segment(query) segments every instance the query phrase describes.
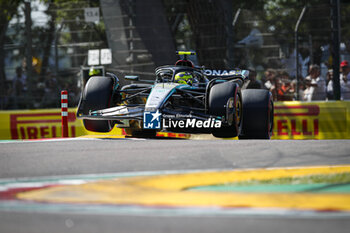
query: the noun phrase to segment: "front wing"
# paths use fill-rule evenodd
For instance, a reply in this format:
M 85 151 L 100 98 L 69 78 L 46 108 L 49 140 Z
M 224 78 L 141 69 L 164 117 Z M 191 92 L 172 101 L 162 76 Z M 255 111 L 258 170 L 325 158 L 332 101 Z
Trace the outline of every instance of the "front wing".
M 77 116 L 79 119 L 98 120 L 113 120 L 117 121 L 128 120 L 143 120 L 145 109 L 143 106 L 132 107 L 124 106 L 119 106 L 115 107 L 94 111 L 90 111 L 89 115 L 78 114 Z M 224 121 L 222 117 L 205 114 L 192 111 L 188 114 L 184 114 L 183 112 L 179 112 L 173 111 L 166 109 L 161 111 L 163 119 L 182 120 L 187 119 L 195 119 L 204 121 L 213 118 L 217 120 Z

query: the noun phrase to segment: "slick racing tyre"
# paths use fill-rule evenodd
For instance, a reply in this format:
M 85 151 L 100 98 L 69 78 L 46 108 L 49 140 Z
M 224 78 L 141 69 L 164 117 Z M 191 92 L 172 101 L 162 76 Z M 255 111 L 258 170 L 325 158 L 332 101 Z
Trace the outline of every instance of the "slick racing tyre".
M 226 138 L 235 137 L 239 135 L 241 126 L 242 118 L 242 101 L 240 89 L 238 85 L 234 82 L 225 82 L 214 85 L 210 90 L 208 99 L 209 115 L 224 116 L 228 122 L 228 124 L 222 126 L 218 129 L 213 129 L 212 133 L 215 137 Z
M 247 89 L 242 91 L 243 107 L 243 116 L 242 129 L 239 139 L 270 139 L 272 132 L 273 128 L 274 110 L 272 96 L 270 92 L 266 90 L 251 89 Z
M 103 109 L 110 107 L 113 93 L 113 89 L 114 83 L 112 78 L 103 76 L 92 76 L 88 81 L 84 89 L 83 96 L 83 104 L 82 106 L 84 115 L 88 115 L 90 111 L 98 110 Z M 84 119 L 83 122 L 86 129 L 90 131 L 99 132 L 109 132 L 113 127 L 112 121 L 106 120 L 88 120 Z

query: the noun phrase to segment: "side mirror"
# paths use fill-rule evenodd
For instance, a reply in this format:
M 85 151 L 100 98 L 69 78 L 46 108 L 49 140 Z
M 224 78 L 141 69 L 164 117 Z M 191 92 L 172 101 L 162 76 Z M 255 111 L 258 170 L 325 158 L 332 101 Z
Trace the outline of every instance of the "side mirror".
M 139 81 L 139 76 L 130 76 L 129 75 L 125 76 L 126 81 L 127 80 L 134 81 Z

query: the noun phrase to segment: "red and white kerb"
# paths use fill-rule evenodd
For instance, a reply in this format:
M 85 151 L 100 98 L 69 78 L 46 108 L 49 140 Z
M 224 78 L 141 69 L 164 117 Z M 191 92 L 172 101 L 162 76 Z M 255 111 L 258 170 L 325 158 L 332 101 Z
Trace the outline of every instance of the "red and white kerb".
M 62 90 L 64 91 L 61 91 L 61 113 L 62 119 L 61 121 L 62 125 L 62 137 L 68 137 L 68 92 L 66 90 Z

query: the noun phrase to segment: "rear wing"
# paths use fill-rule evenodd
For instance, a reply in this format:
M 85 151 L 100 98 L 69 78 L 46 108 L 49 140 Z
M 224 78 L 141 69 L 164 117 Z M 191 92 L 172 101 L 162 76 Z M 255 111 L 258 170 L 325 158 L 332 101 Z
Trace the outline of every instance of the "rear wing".
M 247 70 L 214 70 L 206 69 L 205 68 L 204 73 L 208 78 L 209 80 L 217 78 L 225 79 L 229 79 L 240 78 L 244 80 L 247 80 L 249 75 L 249 71 Z

